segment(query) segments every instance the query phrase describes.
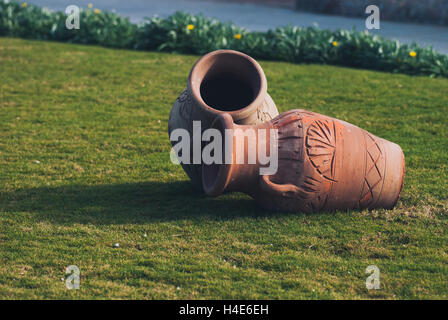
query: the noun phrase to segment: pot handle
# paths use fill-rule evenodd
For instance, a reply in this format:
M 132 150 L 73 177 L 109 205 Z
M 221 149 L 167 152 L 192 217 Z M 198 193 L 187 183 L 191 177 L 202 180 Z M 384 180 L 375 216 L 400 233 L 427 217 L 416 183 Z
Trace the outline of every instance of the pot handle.
M 262 175 L 261 178 L 260 185 L 263 190 L 275 196 L 290 198 L 295 198 L 298 196 L 304 196 L 305 192 L 300 188 L 292 184 L 276 184 L 270 180 L 268 175 Z

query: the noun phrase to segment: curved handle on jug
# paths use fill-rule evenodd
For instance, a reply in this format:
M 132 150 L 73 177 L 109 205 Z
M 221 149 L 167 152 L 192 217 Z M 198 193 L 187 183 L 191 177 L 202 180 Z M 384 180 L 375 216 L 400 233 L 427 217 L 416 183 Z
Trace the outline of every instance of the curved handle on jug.
M 298 196 L 304 196 L 305 192 L 300 188 L 292 184 L 277 184 L 271 181 L 268 175 L 262 175 L 261 178 L 260 185 L 263 190 L 275 196 L 291 198 L 294 198 Z

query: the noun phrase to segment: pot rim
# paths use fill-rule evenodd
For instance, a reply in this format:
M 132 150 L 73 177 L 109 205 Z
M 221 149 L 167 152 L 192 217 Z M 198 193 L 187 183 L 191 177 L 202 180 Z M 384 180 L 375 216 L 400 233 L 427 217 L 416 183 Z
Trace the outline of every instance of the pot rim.
M 211 164 L 219 167 L 214 180 L 212 183 L 205 183 L 208 176 L 206 169 L 209 165 L 203 163 L 201 168 L 202 178 L 202 183 L 203 189 L 206 195 L 210 196 L 215 197 L 222 194 L 225 190 L 229 183 L 231 175 L 232 168 L 234 167 L 233 163 L 229 164 L 225 163 L 219 164 Z M 218 122 L 222 129 L 222 130 L 231 129 L 235 126 L 232 118 L 229 114 L 225 113 L 220 113 L 212 123 L 211 128 L 215 128 Z M 232 152 L 231 157 L 233 160 L 233 150 L 228 150 Z
M 247 118 L 251 114 L 257 110 L 263 103 L 267 93 L 267 81 L 263 70 L 257 61 L 248 55 L 238 51 L 232 50 L 216 50 L 205 55 L 196 62 L 190 72 L 187 86 L 194 99 L 198 104 L 202 108 L 213 116 L 223 113 L 229 113 L 235 121 Z M 222 55 L 235 55 L 247 60 L 255 69 L 260 79 L 260 88 L 254 100 L 248 105 L 240 109 L 231 111 L 227 111 L 216 109 L 206 104 L 201 95 L 200 90 L 200 83 L 194 83 L 199 78 L 198 74 L 200 66 L 212 58 Z

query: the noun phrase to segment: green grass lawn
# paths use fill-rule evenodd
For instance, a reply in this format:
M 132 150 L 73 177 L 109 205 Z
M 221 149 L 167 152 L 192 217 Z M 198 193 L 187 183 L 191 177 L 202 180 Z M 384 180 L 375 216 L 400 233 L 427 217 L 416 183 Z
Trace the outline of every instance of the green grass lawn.
M 308 214 L 272 213 L 259 209 L 249 197 L 241 194 L 231 194 L 214 199 L 206 198 L 194 191 L 181 167 L 169 161 L 170 144 L 167 132 L 167 122 L 172 103 L 185 86 L 189 70 L 198 57 L 107 49 L 96 47 L 0 38 L 0 298 L 41 298 L 234 299 L 273 299 L 448 298 L 448 79 L 433 79 L 326 66 L 293 64 L 261 61 L 268 80 L 269 90 L 280 111 L 296 108 L 305 108 L 350 122 L 400 145 L 406 156 L 406 177 L 401 199 L 394 210 Z M 81 289 L 67 290 L 64 283 L 65 267 L 76 264 L 81 270 Z M 380 290 L 367 290 L 365 268 L 376 264 L 382 273 Z

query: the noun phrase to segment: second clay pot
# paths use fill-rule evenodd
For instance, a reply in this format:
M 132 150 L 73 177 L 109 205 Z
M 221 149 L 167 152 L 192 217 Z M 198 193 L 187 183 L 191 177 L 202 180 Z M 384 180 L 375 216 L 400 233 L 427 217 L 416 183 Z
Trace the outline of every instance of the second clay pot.
M 340 120 L 305 110 L 292 110 L 281 114 L 272 120 L 258 125 L 236 125 L 231 116 L 224 114 L 218 116 L 211 126 L 223 134 L 228 128 L 233 130 L 233 146 L 226 151 L 231 162 L 225 162 L 223 158 L 220 164 L 202 165 L 202 180 L 205 193 L 210 196 L 217 196 L 225 192 L 237 191 L 249 194 L 265 209 L 309 212 L 354 209 L 393 208 L 399 198 L 403 184 L 405 168 L 404 156 L 400 147 L 396 144 L 378 137 L 356 126 Z M 260 174 L 262 166 L 257 150 L 261 144 L 270 155 L 277 153 L 278 167 L 273 175 Z M 276 143 L 275 149 L 270 146 L 269 135 L 263 138 L 257 135 L 254 143 L 249 143 L 249 131 L 257 131 L 264 128 L 268 132 L 274 132 L 273 139 Z M 247 162 L 238 165 L 235 160 L 238 152 L 242 152 Z M 247 164 L 249 154 L 255 155 L 255 163 Z

